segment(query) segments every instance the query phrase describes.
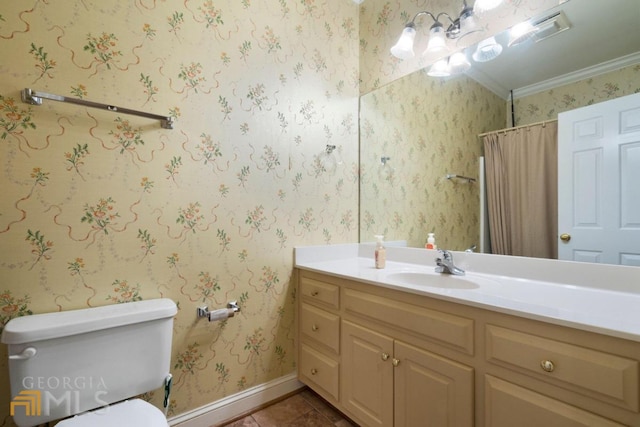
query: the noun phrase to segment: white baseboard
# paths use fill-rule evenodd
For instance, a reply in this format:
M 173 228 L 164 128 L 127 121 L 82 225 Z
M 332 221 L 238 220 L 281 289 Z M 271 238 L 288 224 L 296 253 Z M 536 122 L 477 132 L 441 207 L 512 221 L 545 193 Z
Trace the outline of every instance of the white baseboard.
M 288 375 L 251 388 L 224 398 L 212 403 L 168 419 L 169 426 L 186 427 L 209 427 L 214 425 L 218 425 L 231 420 L 241 415 L 252 411 L 269 402 L 277 399 L 287 394 L 304 387 L 304 384 L 298 381 L 295 373 Z

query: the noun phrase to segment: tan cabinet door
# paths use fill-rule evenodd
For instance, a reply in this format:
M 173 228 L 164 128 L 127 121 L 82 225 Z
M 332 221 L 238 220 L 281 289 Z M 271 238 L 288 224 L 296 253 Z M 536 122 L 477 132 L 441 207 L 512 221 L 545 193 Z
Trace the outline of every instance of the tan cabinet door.
M 394 350 L 394 355 L 396 366 L 394 371 L 395 391 L 395 427 L 472 427 L 474 422 L 474 401 L 473 384 L 474 372 L 472 368 L 396 340 Z
M 622 425 L 594 414 L 556 400 L 495 377 L 487 375 L 485 377 L 486 413 L 485 427 L 492 427 L 590 427 L 594 426 L 603 427 L 623 427 Z
M 387 336 L 375 332 L 347 321 L 342 320 L 342 342 L 341 401 L 344 406 L 368 426 L 393 427 L 393 340 Z

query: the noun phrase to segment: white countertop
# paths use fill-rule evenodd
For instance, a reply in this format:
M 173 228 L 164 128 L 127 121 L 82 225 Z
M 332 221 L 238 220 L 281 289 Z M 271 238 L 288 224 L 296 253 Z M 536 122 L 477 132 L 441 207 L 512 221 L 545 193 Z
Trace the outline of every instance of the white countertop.
M 295 249 L 295 267 L 383 287 L 422 295 L 490 310 L 627 339 L 640 342 L 640 268 L 479 254 L 453 252 L 455 265 L 466 270 L 465 276 L 442 275 L 434 271 L 437 252 L 421 249 L 387 246 L 387 261 L 385 269 L 375 269 L 373 258 L 373 244 L 346 244 L 339 245 L 299 247 Z M 396 273 L 416 273 L 428 279 L 432 285 L 410 284 Z

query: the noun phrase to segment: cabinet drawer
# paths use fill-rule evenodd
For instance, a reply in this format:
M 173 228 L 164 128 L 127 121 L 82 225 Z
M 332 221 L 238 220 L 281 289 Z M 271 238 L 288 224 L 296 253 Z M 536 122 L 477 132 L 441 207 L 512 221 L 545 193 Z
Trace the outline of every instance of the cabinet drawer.
M 340 317 L 321 309 L 317 308 L 303 302 L 301 306 L 300 323 L 300 330 L 304 336 L 313 340 L 327 347 L 337 354 L 339 353 L 340 331 Z
M 564 386 L 583 394 L 594 396 L 609 403 L 638 412 L 638 403 L 638 361 L 591 349 L 492 325 L 486 325 L 486 357 L 489 362 L 509 365 L 536 377 L 546 379 L 559 386 Z
M 393 326 L 400 328 L 422 338 L 442 344 L 470 355 L 474 355 L 474 321 L 469 319 L 415 305 L 397 301 L 387 298 L 353 290 L 345 289 L 344 296 L 344 305 L 347 312 L 356 313 L 380 321 L 386 322 Z
M 589 427 L 593 426 L 608 427 L 623 427 L 623 425 L 548 397 L 491 376 L 485 376 L 485 385 L 486 406 L 485 415 L 485 426 L 490 427 L 536 426 L 554 427 Z
M 310 303 L 335 309 L 339 309 L 339 287 L 335 285 L 309 278 L 301 275 L 300 280 L 300 292 L 303 299 Z
M 337 401 L 339 397 L 338 391 L 339 389 L 339 363 L 306 345 L 301 344 L 299 374 L 305 381 L 305 379 L 315 384 L 331 396 Z

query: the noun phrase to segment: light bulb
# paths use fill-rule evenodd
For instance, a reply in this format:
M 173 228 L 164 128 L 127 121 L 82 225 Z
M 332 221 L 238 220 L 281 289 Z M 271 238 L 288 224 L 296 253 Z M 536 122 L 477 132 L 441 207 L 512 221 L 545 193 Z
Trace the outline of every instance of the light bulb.
M 449 66 L 451 75 L 461 74 L 469 69 L 471 65 L 468 61 L 464 52 L 460 51 L 455 53 L 450 57 L 449 62 Z
M 535 33 L 536 29 L 530 22 L 526 21 L 515 25 L 510 31 L 510 38 L 508 46 L 514 46 L 522 43 L 532 38 Z
M 449 67 L 448 60 L 449 59 L 445 58 L 440 60 L 433 64 L 427 73 L 428 76 L 435 77 L 447 77 L 451 75 Z
M 401 36 L 396 44 L 390 49 L 390 53 L 395 57 L 403 60 L 413 58 L 415 55 L 413 50 L 414 40 L 416 35 L 416 31 L 413 25 L 407 25 L 404 29 Z
M 423 54 L 435 55 L 446 54 L 450 51 L 449 50 L 446 44 L 445 33 L 443 26 L 437 21 L 431 28 L 427 47 Z
M 486 62 L 490 61 L 494 59 L 502 53 L 503 47 L 496 41 L 495 37 L 491 37 L 484 40 L 479 43 L 475 52 L 473 53 L 472 58 L 477 62 Z
M 496 8 L 502 4 L 504 0 L 476 0 L 473 8 L 475 13 L 480 14 L 485 12 Z

